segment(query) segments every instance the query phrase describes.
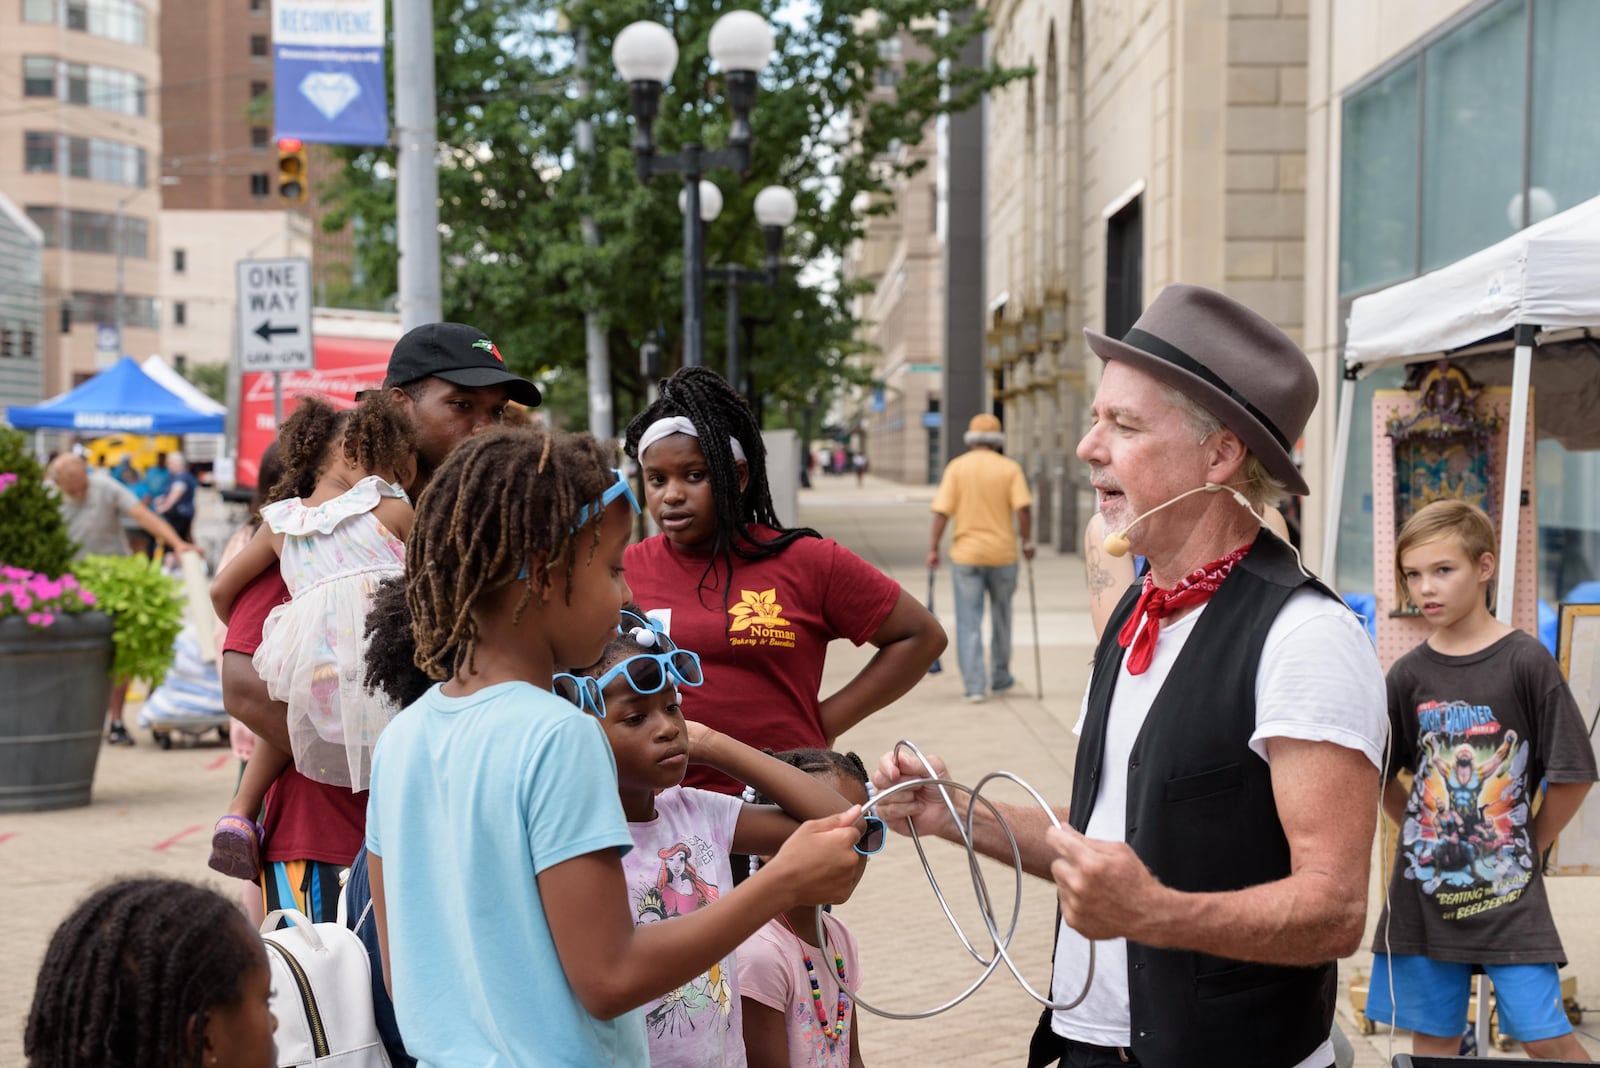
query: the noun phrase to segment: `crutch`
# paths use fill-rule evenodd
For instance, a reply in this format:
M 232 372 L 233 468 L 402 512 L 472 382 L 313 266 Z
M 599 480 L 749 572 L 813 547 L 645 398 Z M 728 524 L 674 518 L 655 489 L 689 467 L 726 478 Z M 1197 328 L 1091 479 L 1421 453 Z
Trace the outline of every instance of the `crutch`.
M 1042 699 L 1042 663 L 1039 639 L 1039 632 L 1034 577 L 1031 558 L 1024 556 L 1027 574 L 1033 636 L 1034 654 L 1036 673 L 1036 699 Z
M 930 614 L 935 614 L 934 599 L 935 575 L 935 569 L 928 568 L 928 590 L 926 602 L 926 606 Z M 928 670 L 928 674 L 936 674 L 942 671 L 941 660 L 937 657 Z

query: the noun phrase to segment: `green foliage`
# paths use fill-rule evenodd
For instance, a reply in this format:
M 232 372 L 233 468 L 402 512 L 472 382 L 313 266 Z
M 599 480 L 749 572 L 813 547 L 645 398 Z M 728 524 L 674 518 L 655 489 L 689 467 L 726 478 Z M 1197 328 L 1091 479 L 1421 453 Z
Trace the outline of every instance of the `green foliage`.
M 185 379 L 214 401 L 227 404 L 227 387 L 228 365 L 224 363 L 187 364 L 181 373 Z
M 7 483 L 0 491 L 0 564 L 57 578 L 68 570 L 77 547 L 70 539 L 54 491 L 44 486 L 42 469 L 29 450 L 26 436 L 18 431 L 0 426 L 0 481 Z M 3 477 L 7 474 L 16 475 L 15 481 Z
M 144 678 L 153 688 L 162 681 L 173 660 L 176 639 L 183 622 L 184 602 L 179 581 L 163 573 L 158 563 L 141 555 L 125 556 L 89 556 L 76 563 L 77 579 L 97 596 L 96 608 L 112 615 L 115 650 L 111 674 L 117 678 Z
M 485 327 L 515 370 L 539 378 L 553 413 L 583 417 L 586 382 L 583 313 L 599 309 L 609 345 L 618 427 L 645 403 L 638 349 L 653 334 L 662 340 L 664 374 L 680 363 L 683 260 L 678 176 L 662 174 L 646 187 L 637 180 L 629 145 L 634 130 L 625 86 L 611 68 L 610 45 L 621 28 L 637 19 L 656 19 L 673 31 L 681 54 L 654 128 L 658 154 L 673 154 L 688 142 L 725 147 L 731 118 L 706 50 L 710 26 L 731 6 L 719 0 L 573 0 L 558 12 L 553 0 L 434 0 L 444 317 Z M 753 5 L 774 22 L 777 40 L 773 65 L 763 74 L 752 120 L 756 136 L 749 174 L 707 173 L 725 194 L 722 215 L 707 228 L 706 263 L 762 267 L 765 255 L 752 201 L 761 187 L 781 183 L 797 193 L 800 214 L 785 236 L 785 269 L 775 291 L 759 285 L 742 288 L 742 310 L 756 324 L 752 346 L 740 341 L 753 399 L 791 414 L 822 403 L 835 388 L 860 379 L 848 357 L 859 352 L 852 304 L 864 287 L 831 277 L 869 213 L 891 211 L 887 190 L 917 164 L 900 158 L 896 148 L 919 142 L 939 114 L 971 107 L 989 90 L 1028 73 L 1023 70 L 973 70 L 946 63 L 987 26 L 982 11 L 938 29 L 943 6 L 928 0 L 820 0 L 799 6 L 763 0 Z M 371 291 L 357 303 L 378 303 L 397 289 L 395 154 L 391 148 L 337 149 L 348 165 L 319 188 L 330 231 L 356 220 L 356 252 Z M 876 93 L 881 43 L 906 27 L 914 34 L 894 94 Z M 725 347 L 722 285 L 707 282 L 704 319 L 707 362 L 719 367 Z M 596 152 L 591 160 L 576 153 L 576 126 L 585 112 L 593 118 Z M 590 64 L 578 71 L 570 28 L 586 32 Z M 588 213 L 599 227 L 601 247 L 585 246 L 579 220 Z M 575 80 L 585 74 L 593 87 L 592 100 L 579 99 Z

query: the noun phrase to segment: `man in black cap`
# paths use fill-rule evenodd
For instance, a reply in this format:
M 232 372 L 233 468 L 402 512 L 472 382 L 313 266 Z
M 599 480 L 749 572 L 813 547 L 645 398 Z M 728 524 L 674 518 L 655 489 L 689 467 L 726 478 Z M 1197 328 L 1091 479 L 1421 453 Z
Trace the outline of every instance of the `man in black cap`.
M 1314 368 L 1296 345 L 1270 322 L 1224 295 L 1196 286 L 1172 285 L 1162 291 L 1121 341 L 1087 330 L 1088 344 L 1105 363 L 1079 457 L 1088 463 L 1108 534 L 1105 552 L 1146 556 L 1148 577 L 1124 596 L 1102 634 L 1083 707 L 1070 807 L 1056 809 L 1060 830 L 1037 808 L 998 804 L 1029 871 L 1056 882 L 1060 905 L 1051 1000 L 1034 1038 L 1028 1064 L 1326 1068 L 1333 1063 L 1334 961 L 1360 946 L 1387 720 L 1384 678 L 1363 626 L 1332 592 L 1303 570 L 1294 550 L 1262 526 L 1261 513 L 1285 492 L 1308 493 L 1291 453 L 1318 398 Z M 892 798 L 878 813 L 904 829 L 904 817 L 948 839 L 958 834 L 935 790 Z M 976 848 L 1009 861 L 1009 842 L 985 810 L 973 827 Z M 926 774 L 912 758 L 882 760 L 877 785 Z
M 412 414 L 419 457 L 417 482 L 410 489 L 414 500 L 453 447 L 485 426 L 500 423 L 509 400 L 530 408 L 539 406 L 542 397 L 536 385 L 508 371 L 494 342 L 480 330 L 464 324 L 445 322 L 418 326 L 403 336 L 393 349 L 384 384 Z
M 460 323 L 433 323 L 409 330 L 394 346 L 384 384 L 410 412 L 419 453 L 418 472 L 408 489 L 414 501 L 450 450 L 480 430 L 500 423 L 509 400 L 534 407 L 541 399 L 536 385 L 508 371 L 495 345 L 482 331 Z M 306 779 L 291 767 L 273 785 L 266 802 L 263 880 L 268 908 L 294 907 L 318 920 L 332 920 L 339 890 L 338 873 L 352 862 L 364 841 L 366 796 Z M 251 661 L 267 614 L 289 596 L 278 568 L 270 567 L 241 591 L 235 602 L 221 666 L 225 705 L 231 714 L 287 752 L 286 707 L 271 700 Z

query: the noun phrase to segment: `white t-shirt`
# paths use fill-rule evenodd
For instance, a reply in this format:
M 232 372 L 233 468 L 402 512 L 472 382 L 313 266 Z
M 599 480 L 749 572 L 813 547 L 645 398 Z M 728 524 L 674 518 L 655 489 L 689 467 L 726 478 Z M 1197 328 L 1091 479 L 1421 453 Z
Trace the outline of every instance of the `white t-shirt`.
M 1345 606 L 1306 586 L 1292 594 L 1269 629 L 1262 651 L 1256 682 L 1257 725 L 1248 745 L 1262 760 L 1267 760 L 1266 739 L 1279 737 L 1332 743 L 1361 752 L 1381 771 L 1388 723 L 1384 676 L 1371 641 L 1359 621 Z M 1140 676 L 1128 673 L 1125 656 L 1108 713 L 1100 785 L 1085 836 L 1106 841 L 1126 841 L 1127 763 L 1146 716 L 1206 606 L 1173 623 L 1163 623 L 1150 668 Z M 1060 1035 L 1089 1044 L 1118 1047 L 1131 1046 L 1126 942 L 1122 939 L 1096 941 L 1093 983 L 1089 994 L 1076 1009 L 1052 1013 L 1052 1029 Z M 1063 923 L 1058 932 L 1051 1001 L 1073 1001 L 1082 989 L 1088 962 L 1088 941 Z M 1301 1064 L 1307 1068 L 1332 1062 L 1331 1041 L 1318 1048 Z M 1073 733 L 1082 734 L 1092 677 Z

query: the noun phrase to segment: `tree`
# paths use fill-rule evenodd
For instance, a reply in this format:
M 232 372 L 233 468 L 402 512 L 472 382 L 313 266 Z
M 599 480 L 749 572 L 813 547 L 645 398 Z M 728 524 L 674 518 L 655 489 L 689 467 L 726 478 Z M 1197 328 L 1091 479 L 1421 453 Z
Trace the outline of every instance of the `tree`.
M 706 50 L 710 27 L 727 8 L 715 0 L 682 0 L 671 6 L 640 0 L 574 0 L 559 15 L 550 0 L 434 0 L 444 315 L 485 327 L 516 370 L 539 377 L 557 417 L 585 410 L 583 313 L 589 300 L 598 299 L 606 322 L 620 426 L 643 402 L 637 352 L 647 337 L 659 336 L 668 371 L 681 359 L 682 248 L 677 176 L 661 176 L 645 187 L 634 176 L 627 88 L 610 68 L 610 44 L 623 26 L 646 17 L 665 23 L 678 41 L 680 58 L 654 130 L 660 152 L 672 152 L 687 141 L 723 146 L 730 119 Z M 744 308 L 761 326 L 745 359 L 754 389 L 768 405 L 803 408 L 858 375 L 847 358 L 860 350 L 850 303 L 861 289 L 825 276 L 862 230 L 861 203 L 873 214 L 892 210 L 890 197 L 873 197 L 909 168 L 891 150 L 920 139 L 939 113 L 964 110 L 1026 70 L 969 70 L 949 62 L 987 25 L 982 13 L 941 27 L 941 6 L 928 0 L 821 0 L 783 7 L 773 65 L 763 74 L 753 120 L 756 136 L 749 175 L 708 174 L 724 193 L 723 215 L 707 229 L 706 263 L 758 266 L 764 259 L 752 199 L 767 184 L 787 185 L 799 199 L 799 216 L 786 235 L 785 262 L 812 266 L 809 271 L 785 270 L 775 293 L 756 285 L 741 292 Z M 322 190 L 330 230 L 359 218 L 355 250 L 377 295 L 396 289 L 394 153 L 389 149 L 341 149 L 348 165 Z M 872 94 L 885 60 L 879 43 L 908 28 L 930 57 L 904 61 L 894 98 Z M 577 27 L 590 36 L 592 100 L 576 98 L 570 34 Z M 705 353 L 715 367 L 724 348 L 720 286 L 707 284 Z M 593 117 L 597 149 L 592 163 L 574 155 L 574 125 L 585 110 Z M 585 212 L 597 219 L 603 239 L 599 249 L 585 248 L 577 222 Z M 779 5 L 763 0 L 760 11 L 770 18 Z

